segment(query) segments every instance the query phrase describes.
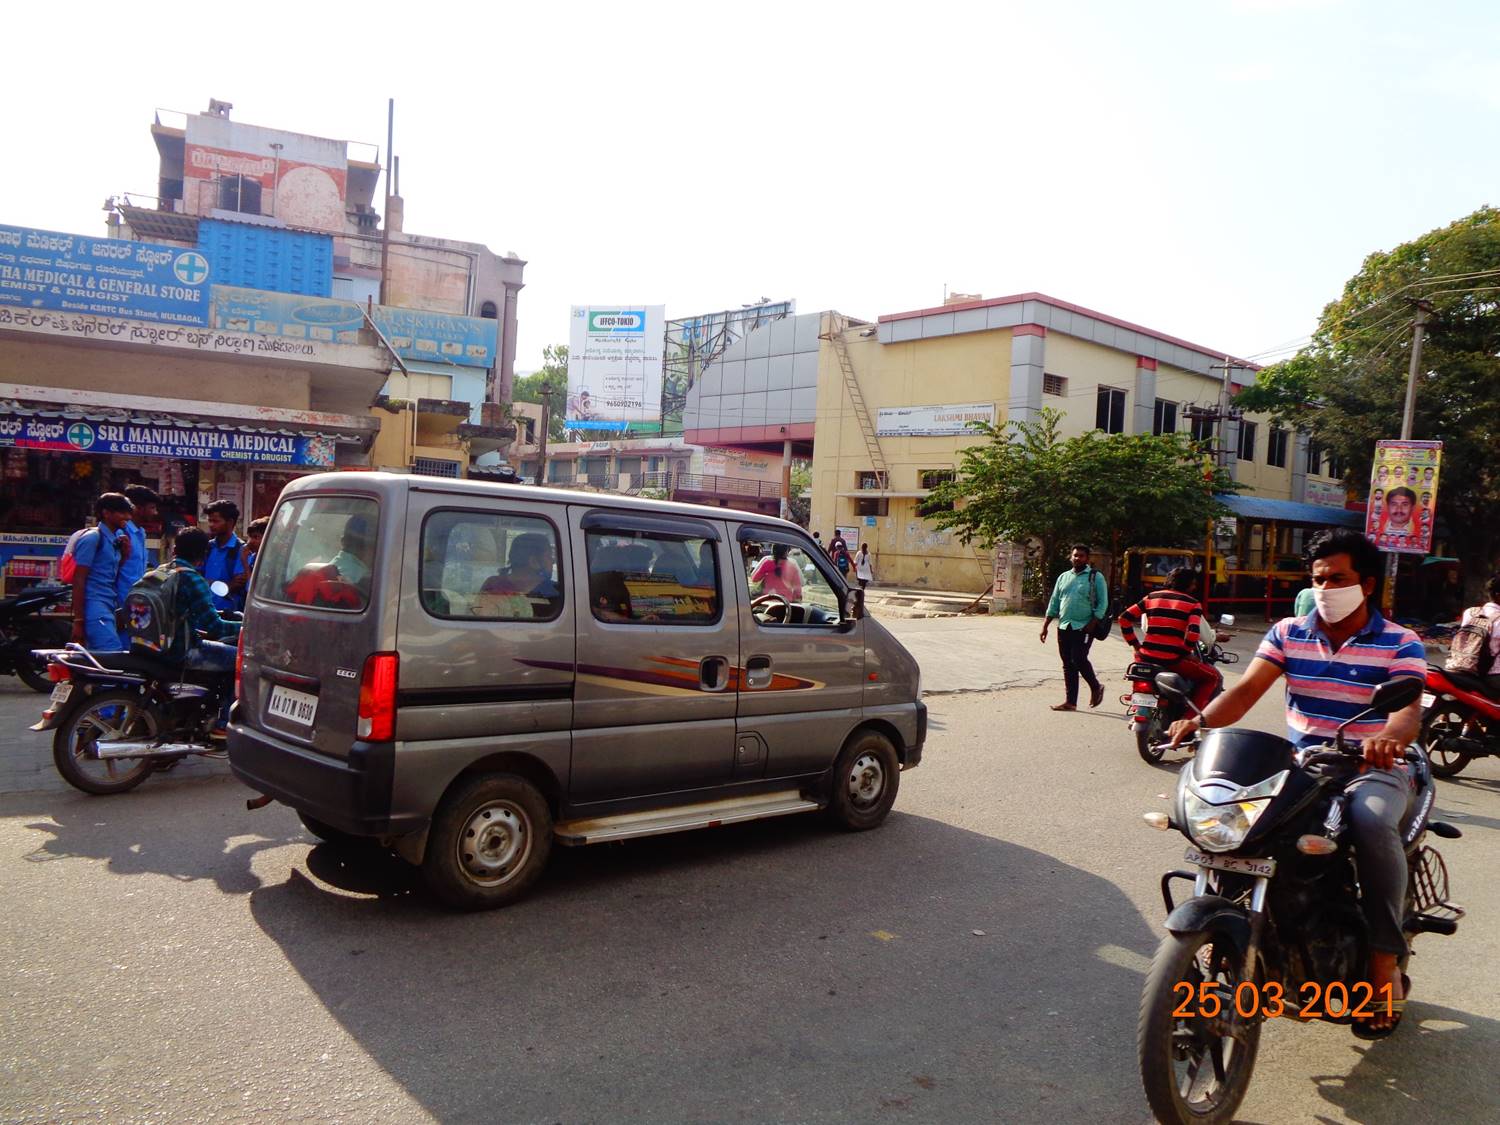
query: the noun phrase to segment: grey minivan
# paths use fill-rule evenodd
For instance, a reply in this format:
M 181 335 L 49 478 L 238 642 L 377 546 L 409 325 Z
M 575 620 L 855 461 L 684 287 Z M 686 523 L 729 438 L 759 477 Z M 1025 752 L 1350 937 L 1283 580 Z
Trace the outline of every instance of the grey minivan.
M 821 809 L 845 829 L 870 829 L 883 822 L 896 796 L 900 772 L 919 764 L 927 726 L 916 660 L 876 621 L 807 534 L 792 523 L 738 511 L 610 495 L 380 473 L 343 472 L 302 477 L 283 491 L 256 563 L 248 597 L 229 753 L 234 773 L 251 788 L 294 807 L 311 833 L 334 843 L 373 837 L 419 867 L 434 895 L 452 907 L 474 910 L 504 905 L 523 895 L 543 870 L 552 844 L 584 845 Z

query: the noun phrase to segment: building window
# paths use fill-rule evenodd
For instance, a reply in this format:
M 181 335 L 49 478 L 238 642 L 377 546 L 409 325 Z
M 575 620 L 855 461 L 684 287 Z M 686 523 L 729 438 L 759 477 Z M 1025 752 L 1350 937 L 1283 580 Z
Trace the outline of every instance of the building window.
M 888 498 L 876 498 L 864 499 L 856 498 L 855 503 L 856 516 L 879 516 L 883 517 L 888 515 Z
M 1058 396 L 1066 396 L 1067 381 L 1065 377 L 1052 374 L 1043 374 L 1043 394 Z
M 1343 459 L 1330 450 L 1327 455 L 1327 475 L 1337 480 L 1343 480 L 1346 475 L 1347 466 Z
M 1241 420 L 1240 425 L 1238 458 L 1248 462 L 1254 462 L 1257 433 L 1257 423 L 1246 420 Z
M 486 301 L 482 303 L 479 316 L 486 319 L 497 319 L 497 315 L 498 311 L 495 303 L 491 301 Z
M 1102 386 L 1098 388 L 1096 406 L 1096 428 L 1110 434 L 1123 433 L 1125 412 L 1125 390 Z
M 923 470 L 919 472 L 919 481 L 921 489 L 928 490 L 955 479 L 955 471 L 950 469 L 942 470 Z M 918 501 L 917 511 L 919 516 L 926 517 L 941 511 L 950 511 L 954 509 L 954 502 L 934 502 L 923 499 Z
M 1322 446 L 1317 441 L 1309 441 L 1307 448 L 1306 473 L 1310 475 L 1320 475 L 1322 471 L 1323 458 L 1324 454 Z
M 1267 455 L 1267 464 L 1272 467 L 1285 468 L 1287 463 L 1288 432 L 1284 427 L 1274 426 L 1268 432 Z
M 261 186 L 259 182 L 246 176 L 235 175 L 224 177 L 219 180 L 219 209 L 248 214 L 261 215 Z
M 863 490 L 879 489 L 881 485 L 878 472 L 873 471 L 856 471 L 856 488 Z
M 423 457 L 413 457 L 412 470 L 414 474 L 451 478 L 457 478 L 461 476 L 461 465 L 459 461 L 446 459 Z
M 1175 434 L 1177 426 L 1177 414 L 1178 404 L 1167 400 L 1157 399 L 1154 406 L 1153 435 Z
M 1216 419 L 1210 411 L 1196 412 L 1191 416 L 1190 427 L 1191 436 L 1195 442 L 1207 444 L 1213 441 L 1215 434 Z

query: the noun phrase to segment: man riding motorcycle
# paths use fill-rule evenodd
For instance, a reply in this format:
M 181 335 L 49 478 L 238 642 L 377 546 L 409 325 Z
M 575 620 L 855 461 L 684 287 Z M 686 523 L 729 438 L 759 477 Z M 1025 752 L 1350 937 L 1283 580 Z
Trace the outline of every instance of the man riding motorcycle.
M 1202 603 L 1190 593 L 1198 577 L 1190 567 L 1177 567 L 1170 572 L 1164 589 L 1149 594 L 1123 611 L 1118 619 L 1123 639 L 1137 652 L 1137 659 L 1162 666 L 1168 671 L 1182 675 L 1194 685 L 1192 703 L 1200 710 L 1205 709 L 1222 683 L 1222 675 L 1211 665 L 1197 659 L 1194 646 L 1199 636 L 1211 645 L 1217 637 L 1204 623 Z M 1148 620 L 1144 640 L 1138 639 L 1136 629 L 1144 616 Z
M 168 660 L 196 669 L 214 672 L 228 672 L 234 668 L 236 650 L 233 645 L 218 642 L 236 637 L 241 627 L 239 622 L 225 620 L 216 610 L 208 583 L 199 570 L 208 555 L 210 539 L 206 532 L 197 528 L 187 528 L 178 533 L 175 541 L 173 565 L 179 572 L 176 591 L 176 606 L 179 620 L 184 626 L 165 655 Z M 220 719 L 212 733 L 215 738 L 223 737 L 226 727 L 231 696 L 226 692 Z M 206 634 L 209 639 L 198 639 L 198 632 Z
M 1403 676 L 1426 680 L 1426 652 L 1420 640 L 1409 630 L 1385 619 L 1369 602 L 1383 568 L 1381 552 L 1364 536 L 1348 530 L 1320 535 L 1311 549 L 1315 611 L 1303 618 L 1285 618 L 1270 629 L 1241 680 L 1196 716 L 1172 724 L 1172 747 L 1200 728 L 1231 726 L 1240 720 L 1280 676 L 1286 675 L 1286 712 L 1290 739 L 1301 748 L 1330 743 L 1339 724 L 1364 710 L 1377 684 Z M 1400 827 L 1414 789 L 1402 754 L 1419 733 L 1421 704 L 1416 702 L 1398 712 L 1354 722 L 1346 729 L 1346 742 L 1359 745 L 1364 765 L 1332 768 L 1348 773 L 1344 785 L 1370 947 L 1369 982 L 1377 993 L 1388 983 L 1394 1002 L 1363 1024 L 1362 1038 L 1383 1037 L 1393 1031 L 1404 1007 L 1404 989 L 1397 959 L 1407 950 L 1400 923 L 1408 874 Z

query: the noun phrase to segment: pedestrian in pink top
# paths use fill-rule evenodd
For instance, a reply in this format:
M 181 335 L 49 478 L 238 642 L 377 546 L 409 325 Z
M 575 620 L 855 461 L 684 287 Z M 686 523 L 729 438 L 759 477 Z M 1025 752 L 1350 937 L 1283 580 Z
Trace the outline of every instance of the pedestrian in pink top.
M 802 580 L 797 567 L 788 560 L 789 547 L 785 544 L 777 543 L 772 546 L 772 557 L 760 561 L 750 578 L 750 585 L 762 584 L 762 594 L 777 594 L 792 603 L 800 602 L 802 594 Z

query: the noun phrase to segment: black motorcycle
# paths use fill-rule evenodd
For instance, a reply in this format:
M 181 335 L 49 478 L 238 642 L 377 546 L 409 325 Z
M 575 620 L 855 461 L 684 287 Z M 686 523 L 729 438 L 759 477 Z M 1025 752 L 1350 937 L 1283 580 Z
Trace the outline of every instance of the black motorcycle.
M 68 783 L 89 794 L 106 795 L 124 792 L 142 783 L 151 773 L 169 769 L 193 755 L 224 756 L 224 745 L 210 736 L 226 693 L 233 692 L 233 672 L 194 669 L 191 654 L 186 665 L 168 661 L 150 652 L 94 652 L 71 643 L 63 649 L 46 652 L 47 672 L 54 689 L 48 706 L 33 731 L 54 731 L 53 754 L 56 769 Z
M 1156 685 L 1157 677 L 1166 670 L 1162 665 L 1147 661 L 1133 661 L 1127 669 L 1124 677 L 1132 683 L 1132 693 L 1121 696 L 1140 757 L 1152 765 L 1162 759 L 1169 741 L 1168 732 L 1172 723 L 1187 716 L 1189 712 L 1186 703 L 1167 693 L 1158 692 Z M 1226 652 L 1218 642 L 1211 645 L 1200 642 L 1195 646 L 1199 660 L 1209 665 L 1239 663 L 1238 654 Z
M 52 648 L 68 643 L 71 630 L 67 619 L 42 616 L 69 598 L 71 589 L 61 586 L 30 588 L 16 596 L 0 600 L 0 674 L 14 674 L 32 691 L 47 692 L 52 686 L 46 675 L 45 662 L 34 655 L 35 650 Z
M 1185 857 L 1194 870 L 1168 872 L 1161 881 L 1168 933 L 1158 948 L 1144 987 L 1138 1026 L 1138 1060 L 1148 1102 L 1160 1122 L 1229 1122 L 1250 1084 L 1263 1020 L 1280 1016 L 1352 1024 L 1395 1009 L 1390 989 L 1373 989 L 1366 978 L 1369 951 L 1351 845 L 1344 839 L 1346 799 L 1338 782 L 1311 768 L 1346 760 L 1343 724 L 1332 746 L 1299 750 L 1283 738 L 1253 730 L 1215 729 L 1202 733 L 1194 759 L 1182 767 L 1172 813 L 1146 813 L 1146 821 L 1159 830 L 1177 829 L 1191 841 Z M 1449 901 L 1447 872 L 1440 853 L 1423 843 L 1427 832 L 1450 840 L 1462 834 L 1450 824 L 1429 820 L 1436 789 L 1423 751 L 1411 747 L 1405 756 L 1417 780 L 1413 810 L 1401 827 L 1410 871 L 1403 918 L 1408 950 L 1398 959 L 1403 979 L 1416 933 L 1454 934 L 1464 910 Z M 1405 677 L 1379 685 L 1363 717 L 1400 710 L 1420 697 L 1422 681 Z M 1157 688 L 1186 702 L 1191 685 L 1179 675 L 1162 674 Z M 1175 906 L 1170 883 L 1178 878 L 1194 883 L 1193 897 Z

